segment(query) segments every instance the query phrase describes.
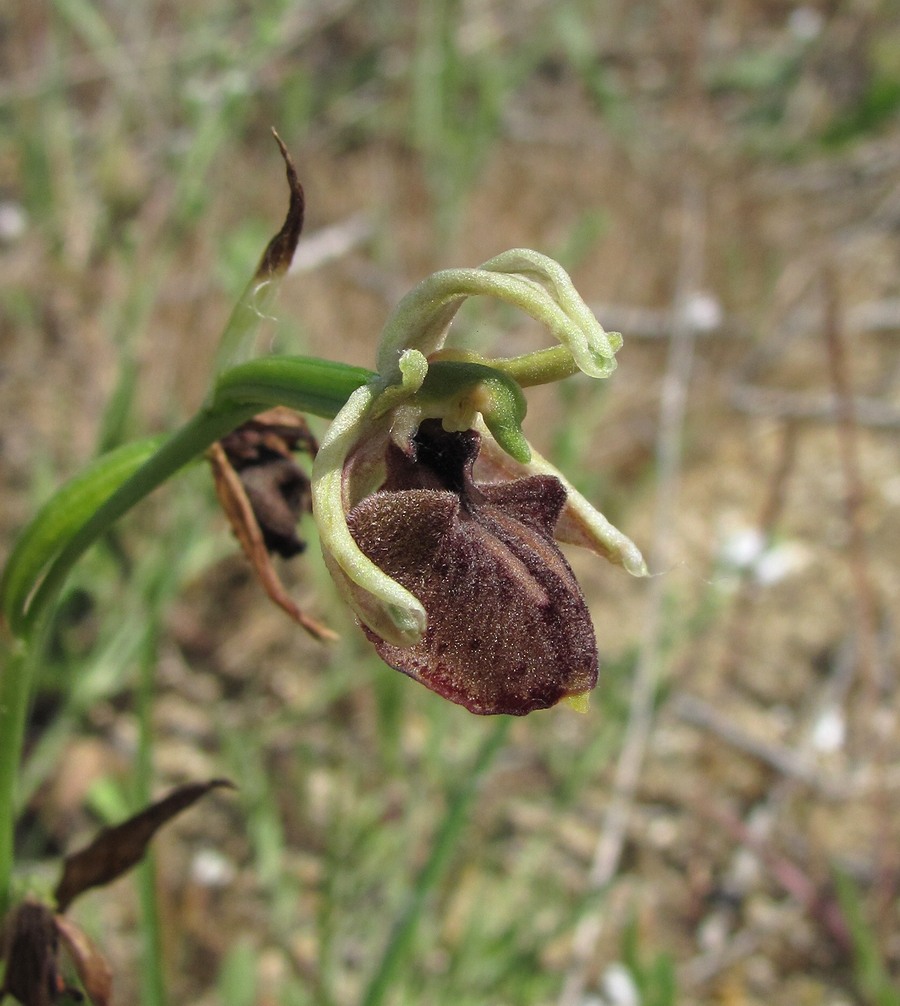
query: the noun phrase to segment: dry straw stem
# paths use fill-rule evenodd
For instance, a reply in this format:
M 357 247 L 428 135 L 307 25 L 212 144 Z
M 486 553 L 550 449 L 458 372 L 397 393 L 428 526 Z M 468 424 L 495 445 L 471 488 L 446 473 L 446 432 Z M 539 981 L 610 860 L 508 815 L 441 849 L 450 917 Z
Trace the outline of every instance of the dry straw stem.
M 728 627 L 725 633 L 719 672 L 717 680 L 724 681 L 737 679 L 741 658 L 747 651 L 751 631 L 751 606 L 761 590 L 751 568 L 747 567 L 742 572 L 732 606 Z M 790 477 L 796 465 L 799 431 L 797 423 L 789 420 L 783 427 L 778 458 L 769 481 L 768 489 L 755 526 L 759 528 L 766 544 L 772 541 L 785 504 Z
M 895 842 L 892 826 L 892 807 L 887 780 L 888 742 L 887 723 L 878 710 L 887 684 L 886 669 L 881 658 L 878 635 L 878 604 L 870 572 L 863 518 L 866 493 L 859 460 L 859 434 L 850 366 L 842 320 L 838 279 L 835 268 L 829 262 L 822 271 L 825 303 L 824 332 L 827 345 L 830 377 L 836 402 L 838 445 L 845 490 L 844 503 L 848 532 L 848 560 L 854 588 L 857 673 L 864 690 L 864 722 L 873 724 L 871 763 L 878 783 L 873 792 L 873 811 L 876 823 L 873 857 L 875 867 L 876 915 L 882 934 L 886 935 L 898 882 L 893 853 Z
M 704 263 L 706 209 L 702 194 L 695 181 L 687 180 L 683 193 L 680 263 L 674 300 L 677 323 L 673 331 L 662 389 L 656 449 L 657 500 L 649 568 L 658 574 L 670 564 L 682 470 L 682 440 L 693 361 L 696 331 L 686 320 L 684 308 L 691 294 L 700 288 Z M 618 869 L 634 798 L 654 721 L 653 706 L 659 677 L 663 628 L 663 605 L 667 585 L 665 577 L 658 575 L 650 581 L 640 651 L 631 693 L 628 723 L 613 782 L 613 792 L 599 834 L 587 880 L 588 890 L 601 891 L 609 885 Z M 595 948 L 603 930 L 606 907 L 602 905 L 581 919 L 573 937 L 571 961 L 558 1002 L 560 1006 L 575 1006 L 582 1002 Z
M 840 421 L 840 405 L 830 396 L 798 392 L 780 391 L 740 382 L 733 385 L 729 392 L 729 401 L 734 408 L 749 415 L 776 419 L 830 422 Z M 869 397 L 857 397 L 854 401 L 854 426 L 889 429 L 900 428 L 900 410 L 881 399 Z
M 827 265 L 823 273 L 825 305 L 824 334 L 827 346 L 830 378 L 835 401 L 840 459 L 845 489 L 844 508 L 849 533 L 848 554 L 855 591 L 858 656 L 858 671 L 868 690 L 868 698 L 874 711 L 882 676 L 877 664 L 877 605 L 870 575 L 862 513 L 866 495 L 860 468 L 857 413 L 852 386 L 849 357 L 846 351 L 839 299 L 838 280 L 834 269 Z

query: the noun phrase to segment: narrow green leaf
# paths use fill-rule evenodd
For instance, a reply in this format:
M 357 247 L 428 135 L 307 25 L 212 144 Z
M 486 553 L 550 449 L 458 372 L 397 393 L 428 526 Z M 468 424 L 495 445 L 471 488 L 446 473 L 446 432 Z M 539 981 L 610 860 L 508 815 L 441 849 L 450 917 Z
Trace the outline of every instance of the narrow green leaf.
M 155 437 L 125 445 L 101 456 L 62 487 L 38 512 L 19 538 L 0 576 L 0 608 L 14 634 L 19 634 L 28 600 L 45 569 L 69 539 L 91 514 L 148 460 L 161 443 L 161 438 Z
M 303 226 L 305 207 L 304 192 L 290 154 L 279 136 L 272 130 L 285 164 L 289 193 L 289 205 L 283 225 L 267 246 L 253 276 L 243 291 L 222 334 L 217 354 L 217 370 L 221 372 L 252 357 L 255 337 L 263 321 L 269 320 L 268 312 L 274 300 L 281 282 L 291 263 Z

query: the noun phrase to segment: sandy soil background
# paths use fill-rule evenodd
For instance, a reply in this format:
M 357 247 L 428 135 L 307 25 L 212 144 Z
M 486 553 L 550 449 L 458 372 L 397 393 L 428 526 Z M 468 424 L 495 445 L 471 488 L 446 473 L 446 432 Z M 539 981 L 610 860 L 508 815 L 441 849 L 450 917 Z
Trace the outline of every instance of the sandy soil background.
M 889 976 L 900 968 L 896 600 L 900 592 L 900 18 L 893 3 L 318 3 L 227 8 L 206 0 L 186 12 L 165 3 L 24 5 L 0 18 L 0 437 L 0 535 L 6 546 L 39 500 L 105 443 L 172 427 L 204 398 L 218 332 L 285 206 L 282 168 L 268 131 L 275 124 L 297 161 L 308 199 L 306 237 L 279 300 L 276 346 L 369 366 L 380 325 L 398 297 L 433 268 L 479 263 L 506 247 L 531 246 L 560 258 L 605 326 L 625 335 L 617 373 L 600 389 L 582 380 L 532 393 L 526 431 L 647 553 L 655 576 L 641 583 L 582 554 L 570 557 L 590 600 L 606 670 L 588 716 L 557 710 L 515 723 L 420 918 L 388 1003 L 896 1003 Z M 215 796 L 161 839 L 156 860 L 166 979 L 173 1002 L 358 1002 L 489 724 L 450 707 L 371 659 L 323 574 L 315 546 L 283 571 L 300 602 L 343 634 L 330 649 L 307 639 L 261 596 L 214 506 L 208 479 L 200 469 L 129 517 L 114 547 L 84 563 L 61 619 L 35 711 L 21 844 L 26 864 L 50 862 L 127 804 L 138 727 L 134 693 L 143 659 L 154 667 L 154 792 L 189 778 L 236 777 L 240 796 Z M 85 902 L 83 919 L 114 960 L 123 1003 L 138 995 L 141 923 L 135 890 L 125 881 Z M 487 304 L 462 315 L 459 340 L 501 354 L 543 344 L 536 326 Z

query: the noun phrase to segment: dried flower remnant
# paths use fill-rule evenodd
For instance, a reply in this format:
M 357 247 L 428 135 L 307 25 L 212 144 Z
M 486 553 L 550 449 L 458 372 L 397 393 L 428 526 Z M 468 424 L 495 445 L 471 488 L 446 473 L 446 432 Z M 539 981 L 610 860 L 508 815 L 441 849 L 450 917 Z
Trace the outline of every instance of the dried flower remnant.
M 293 459 L 293 451 L 302 450 L 315 457 L 317 444 L 303 417 L 289 409 L 277 408 L 258 415 L 215 444 L 208 452 L 217 495 L 237 539 L 268 596 L 311 635 L 320 640 L 336 639 L 336 634 L 301 609 L 286 590 L 272 562 L 271 552 L 289 559 L 305 550 L 305 542 L 297 535 L 297 522 L 301 514 L 312 511 L 309 479 Z
M 297 523 L 303 513 L 311 513 L 311 499 L 308 476 L 294 461 L 293 452 L 303 451 L 314 458 L 318 446 L 303 417 L 287 408 L 275 408 L 255 417 L 222 439 L 220 444 L 229 463 L 239 477 L 268 551 L 289 559 L 304 551 L 306 546 L 297 533 Z
M 7 914 L 0 937 L 0 961 L 5 967 L 3 982 L 0 986 L 0 1001 L 8 994 L 25 1006 L 53 1006 L 64 998 L 81 999 L 81 991 L 69 985 L 63 975 L 63 953 L 70 964 L 93 1006 L 108 1006 L 112 996 L 112 974 L 105 956 L 83 931 L 63 914 L 75 899 L 89 889 L 110 883 L 135 866 L 144 856 L 150 842 L 158 830 L 213 789 L 233 786 L 226 780 L 216 779 L 208 782 L 181 786 L 117 826 L 103 829 L 89 845 L 65 859 L 62 876 L 54 892 L 56 910 L 32 898 L 24 899 Z
M 0 990 L 0 1001 L 8 994 L 25 1006 L 50 1006 L 71 991 L 60 973 L 58 961 L 59 949 L 59 936 L 54 912 L 46 906 L 27 899 L 10 912 L 5 922 L 0 951 L 0 960 L 7 962 L 4 982 Z

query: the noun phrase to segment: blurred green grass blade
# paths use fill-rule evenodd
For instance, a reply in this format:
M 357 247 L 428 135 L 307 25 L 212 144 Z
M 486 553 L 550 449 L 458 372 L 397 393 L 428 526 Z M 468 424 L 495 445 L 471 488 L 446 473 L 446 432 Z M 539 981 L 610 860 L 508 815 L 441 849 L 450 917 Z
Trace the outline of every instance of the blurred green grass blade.
M 202 410 L 177 431 L 161 442 L 155 441 L 156 450 L 114 487 L 112 491 L 68 536 L 60 539 L 60 545 L 55 554 L 50 553 L 44 578 L 35 584 L 27 611 L 16 611 L 19 630 L 26 635 L 46 607 L 53 602 L 72 568 L 84 552 L 124 514 L 216 441 L 260 410 L 259 403 L 247 403 L 230 408 L 226 402 L 221 408 Z
M 866 1001 L 876 1006 L 896 1006 L 899 1000 L 897 987 L 892 980 L 872 926 L 866 920 L 861 896 L 852 879 L 843 871 L 835 869 L 834 876 L 835 888 L 842 915 L 849 931 L 853 949 L 853 968 L 858 986 Z
M 258 951 L 248 942 L 241 942 L 228 953 L 220 969 L 217 985 L 219 1001 L 225 1006 L 253 1006 L 257 1001 L 257 981 Z
M 13 808 L 16 790 L 21 749 L 25 725 L 25 712 L 34 670 L 34 653 L 27 650 L 20 642 L 10 641 L 0 635 L 0 708 L 3 712 L 3 730 L 0 734 L 0 808 Z M 0 813 L 0 919 L 4 918 L 11 900 L 11 883 L 14 855 L 15 835 L 13 813 Z
M 123 67 L 119 56 L 120 44 L 115 34 L 100 12 L 99 5 L 88 0 L 54 0 L 53 6 L 58 15 L 92 52 L 113 77 Z
M 406 903 L 396 919 L 380 962 L 361 1000 L 363 1006 L 381 1006 L 390 992 L 393 980 L 409 956 L 427 898 L 446 873 L 459 838 L 467 820 L 467 815 L 484 776 L 505 743 L 512 721 L 511 717 L 502 717 L 486 737 L 464 782 L 452 797 L 443 820 L 435 837 L 429 857 L 414 884 Z
M 160 446 L 161 438 L 152 437 L 123 446 L 100 457 L 61 488 L 40 510 L 21 535 L 10 555 L 0 578 L 0 608 L 14 634 L 21 633 L 28 601 L 44 570 L 81 525 L 129 478 L 145 463 Z

